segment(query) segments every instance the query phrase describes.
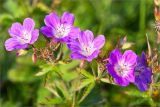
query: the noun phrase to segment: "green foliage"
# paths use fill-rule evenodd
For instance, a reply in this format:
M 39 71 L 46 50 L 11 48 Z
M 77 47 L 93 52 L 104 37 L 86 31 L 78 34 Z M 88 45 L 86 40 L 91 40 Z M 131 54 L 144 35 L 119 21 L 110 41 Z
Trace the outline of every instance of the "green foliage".
M 46 62 L 38 60 L 35 65 L 32 61 L 31 56 L 32 51 L 28 50 L 27 54 L 16 58 L 15 52 L 8 53 L 4 48 L 4 43 L 7 38 L 9 38 L 8 30 L 13 22 L 22 22 L 24 18 L 31 17 L 35 20 L 37 29 L 44 25 L 44 18 L 50 11 L 56 11 L 60 16 L 65 10 L 75 14 L 75 25 L 80 27 L 82 30 L 89 29 L 93 31 L 95 35 L 104 34 L 106 38 L 106 42 L 102 52 L 100 54 L 101 57 L 107 57 L 109 52 L 115 47 L 119 38 L 127 35 L 128 41 L 123 47 L 123 50 L 130 48 L 134 50 L 138 55 L 142 50 L 147 51 L 146 32 L 149 38 L 151 47 L 156 47 L 155 41 L 156 35 L 154 30 L 153 3 L 151 0 L 1 0 L 0 3 L 0 76 L 0 91 L 1 89 L 0 104 L 3 107 L 12 107 L 35 106 L 67 107 L 65 106 L 74 107 L 88 107 L 92 106 L 96 107 L 129 106 L 160 106 L 160 73 L 156 73 L 153 75 L 155 80 L 153 84 L 151 84 L 153 88 L 143 93 L 131 85 L 127 88 L 120 87 L 114 84 L 112 78 L 107 74 L 106 70 L 100 70 L 103 66 L 97 64 L 95 60 L 91 63 L 85 63 L 82 69 L 79 68 L 80 61 L 70 61 L 69 56 L 69 51 L 66 45 L 62 45 L 63 57 L 56 63 Z M 37 48 L 41 48 L 46 46 L 46 40 L 41 33 L 38 40 L 34 45 Z M 160 54 L 160 49 L 159 47 L 157 54 Z M 57 56 L 59 50 L 55 53 Z

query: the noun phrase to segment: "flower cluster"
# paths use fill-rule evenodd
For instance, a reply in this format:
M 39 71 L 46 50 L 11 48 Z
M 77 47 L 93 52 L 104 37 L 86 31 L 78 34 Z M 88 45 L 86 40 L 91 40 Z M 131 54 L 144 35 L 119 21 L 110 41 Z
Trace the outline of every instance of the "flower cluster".
M 141 91 L 146 91 L 148 89 L 149 85 L 151 82 L 151 77 L 152 73 L 151 69 L 147 66 L 147 62 L 145 54 L 143 52 L 141 58 L 134 53 L 133 51 L 129 50 L 125 51 L 123 55 L 121 53 L 119 49 L 114 49 L 116 50 L 113 50 L 109 57 L 109 63 L 106 64 L 109 73 L 114 79 L 115 83 L 119 84 L 117 85 L 125 86 L 129 85 L 130 81 L 131 82 L 137 85 L 137 86 L 140 90 Z
M 97 57 L 100 52 L 100 49 L 104 46 L 105 42 L 105 38 L 104 35 L 98 35 L 95 39 L 93 33 L 89 30 L 81 31 L 80 28 L 74 26 L 74 15 L 68 12 L 64 12 L 61 18 L 59 18 L 57 14 L 53 12 L 48 15 L 47 14 L 44 20 L 45 26 L 43 26 L 40 30 L 40 32 L 46 36 L 48 38 L 50 38 L 51 42 L 62 43 L 66 43 L 68 47 L 71 51 L 70 55 L 71 59 L 81 60 L 90 62 Z M 123 55 L 119 49 L 114 49 L 110 54 L 106 66 L 108 73 L 114 78 L 114 82 L 119 85 L 123 86 L 127 86 L 130 82 L 135 84 L 140 90 L 141 91 L 145 91 L 148 89 L 149 85 L 152 81 L 151 82 L 152 71 L 150 67 L 148 67 L 145 54 L 143 52 L 141 57 L 137 56 L 132 50 L 126 50 Z M 38 38 L 39 34 L 39 30 L 35 29 L 34 31 L 34 28 L 35 24 L 32 18 L 26 18 L 23 23 L 23 25 L 17 22 L 12 24 L 11 28 L 9 29 L 9 33 L 11 37 L 10 39 L 6 40 L 5 45 L 7 51 L 11 51 L 15 50 L 24 49 L 28 48 L 28 46 L 33 44 Z

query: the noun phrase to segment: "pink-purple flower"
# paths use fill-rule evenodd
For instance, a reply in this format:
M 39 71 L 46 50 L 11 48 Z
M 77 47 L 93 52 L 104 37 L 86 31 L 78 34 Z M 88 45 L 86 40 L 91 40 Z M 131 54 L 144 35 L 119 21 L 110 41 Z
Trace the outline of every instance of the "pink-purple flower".
M 153 81 L 151 80 L 152 72 L 152 71 L 150 67 L 148 67 L 145 54 L 146 53 L 142 52 L 141 57 L 142 58 L 138 57 L 137 58 L 137 64 L 135 68 L 134 75 L 135 73 L 135 79 L 134 84 L 136 84 L 140 91 L 145 91 L 149 88 L 149 84 Z
M 65 42 L 70 38 L 77 38 L 77 36 L 76 36 L 78 32 L 79 34 L 80 30 L 80 29 L 76 27 L 73 26 L 74 22 L 74 15 L 68 12 L 64 12 L 61 18 L 59 18 L 57 14 L 53 12 L 51 13 L 48 15 L 47 14 L 44 20 L 46 26 L 44 26 L 41 28 L 41 32 L 47 37 L 50 38 L 54 38 L 56 41 Z
M 72 59 L 86 60 L 90 62 L 91 61 L 98 56 L 99 53 L 101 48 L 102 48 L 105 43 L 105 39 L 103 35 L 101 35 L 97 36 L 94 40 L 94 36 L 92 32 L 88 30 L 84 31 L 80 32 L 82 33 L 77 34 L 78 36 L 78 38 L 76 39 L 70 39 L 67 43 L 68 46 L 71 51 L 72 51 L 71 56 Z
M 10 39 L 9 37 L 9 39 L 5 41 L 5 46 L 7 51 L 12 51 L 16 49 L 23 49 L 27 48 L 29 44 L 33 44 L 38 38 L 39 34 L 39 30 L 38 29 L 34 29 L 35 24 L 33 20 L 34 19 L 28 18 L 26 18 L 23 23 L 23 24 L 22 26 L 19 22 L 13 23 L 11 27 L 8 32 L 9 32 L 9 33 L 11 37 Z
M 136 65 L 136 60 L 137 56 L 133 51 L 129 50 L 125 51 L 123 55 L 122 54 L 119 49 L 116 49 L 112 51 L 109 57 L 109 63 L 105 66 L 107 66 L 107 69 L 109 73 L 114 79 L 115 83 L 119 84 L 117 85 L 125 86 L 129 85 L 130 82 L 134 82 L 135 79 L 134 74 L 134 69 Z

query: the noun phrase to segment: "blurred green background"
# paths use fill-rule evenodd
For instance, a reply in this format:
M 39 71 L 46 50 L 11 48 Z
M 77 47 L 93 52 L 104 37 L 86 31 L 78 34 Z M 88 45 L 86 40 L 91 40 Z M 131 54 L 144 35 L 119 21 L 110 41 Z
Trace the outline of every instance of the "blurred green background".
M 79 26 L 83 30 L 88 29 L 93 31 L 95 35 L 104 34 L 106 38 L 106 43 L 105 50 L 109 52 L 109 51 L 115 47 L 119 38 L 127 35 L 128 41 L 134 43 L 131 49 L 132 49 L 138 54 L 140 54 L 142 50 L 147 51 L 146 37 L 146 33 L 148 34 L 150 42 L 152 47 L 156 47 L 156 34 L 154 26 L 155 21 L 154 16 L 153 9 L 154 11 L 154 5 L 152 0 L 0 0 L 0 92 L 0 104 L 4 107 L 14 107 L 37 106 L 49 93 L 43 86 L 44 79 L 41 77 L 36 77 L 35 74 L 41 69 L 37 66 L 44 62 L 40 62 L 33 64 L 31 57 L 32 51 L 29 51 L 28 54 L 17 58 L 15 52 L 7 52 L 4 47 L 4 43 L 7 38 L 9 38 L 8 30 L 13 22 L 23 22 L 24 18 L 29 17 L 33 18 L 36 24 L 36 28 L 40 28 L 44 23 L 44 17 L 52 11 L 56 11 L 60 15 L 65 11 L 69 11 L 75 15 L 75 26 Z M 128 87 L 121 87 L 108 84 L 100 84 L 92 91 L 93 95 L 87 97 L 86 102 L 83 102 L 85 106 L 127 106 L 148 106 L 153 105 L 154 101 L 151 99 L 146 97 L 146 94 L 140 94 L 136 87 L 132 85 Z M 40 46 L 43 47 L 45 43 L 42 34 L 41 34 L 38 41 L 36 42 L 36 46 Z M 96 99 L 98 103 L 96 105 Z

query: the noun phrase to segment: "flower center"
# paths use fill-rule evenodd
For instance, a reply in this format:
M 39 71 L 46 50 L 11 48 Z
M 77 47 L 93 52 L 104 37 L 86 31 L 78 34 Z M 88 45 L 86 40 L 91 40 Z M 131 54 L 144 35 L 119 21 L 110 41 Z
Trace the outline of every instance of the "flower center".
M 70 26 L 65 25 L 65 26 L 62 24 L 58 25 L 57 26 L 54 30 L 53 28 L 53 33 L 54 33 L 56 38 L 62 38 L 68 36 L 68 34 L 70 31 L 71 30 Z
M 118 75 L 122 76 L 122 77 L 126 76 L 131 68 L 130 67 L 128 63 L 124 62 L 124 60 L 120 60 L 115 66 L 114 68 Z
M 146 68 L 142 65 L 137 65 L 135 68 L 135 76 L 139 76 L 145 69 Z
M 25 31 L 23 31 L 22 34 L 22 36 L 19 36 L 18 39 L 19 40 L 21 44 L 29 43 L 31 39 L 31 34 L 29 32 Z
M 86 44 L 81 44 L 81 54 L 83 54 L 85 56 L 90 56 L 95 50 L 93 43 L 89 43 L 88 45 Z

